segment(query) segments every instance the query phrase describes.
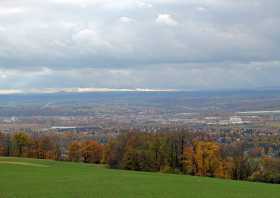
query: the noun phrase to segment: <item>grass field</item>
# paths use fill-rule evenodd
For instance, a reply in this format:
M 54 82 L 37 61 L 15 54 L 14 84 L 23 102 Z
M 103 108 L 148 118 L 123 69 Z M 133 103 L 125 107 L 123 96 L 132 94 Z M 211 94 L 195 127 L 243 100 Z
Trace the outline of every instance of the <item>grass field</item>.
M 276 185 L 257 183 L 230 181 L 217 179 L 177 175 L 115 170 L 107 169 L 103 167 L 94 165 L 65 162 L 61 162 L 41 160 L 10 158 L 0 158 L 0 198 L 38 198 L 42 197 L 53 198 L 114 198 L 191 198 L 264 198 L 280 198 L 280 185 Z

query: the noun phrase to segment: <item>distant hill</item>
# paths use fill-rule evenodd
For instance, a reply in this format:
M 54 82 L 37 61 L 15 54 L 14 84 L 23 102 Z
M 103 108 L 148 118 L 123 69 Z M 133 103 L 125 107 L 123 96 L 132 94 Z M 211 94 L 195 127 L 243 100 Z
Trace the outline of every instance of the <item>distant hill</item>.
M 78 93 L 62 93 L 26 94 L 16 94 L 0 95 L 0 116 L 8 117 L 11 116 L 60 116 L 91 115 L 95 115 L 97 109 L 105 109 L 105 111 L 109 109 L 116 111 L 118 114 L 122 113 L 121 108 L 126 112 L 129 109 L 141 108 L 139 109 L 150 108 L 158 109 L 161 111 L 181 113 L 199 113 L 216 112 L 214 113 L 226 112 L 235 113 L 235 112 L 280 110 L 280 91 L 272 90 L 236 90 L 234 91 L 179 91 L 173 92 L 143 91 L 128 91 L 100 92 Z

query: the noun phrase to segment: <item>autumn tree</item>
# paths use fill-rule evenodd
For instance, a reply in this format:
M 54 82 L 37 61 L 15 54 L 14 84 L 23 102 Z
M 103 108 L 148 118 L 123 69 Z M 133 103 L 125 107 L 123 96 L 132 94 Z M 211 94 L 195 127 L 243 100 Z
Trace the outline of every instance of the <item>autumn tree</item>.
M 245 155 L 245 147 L 244 143 L 240 142 L 241 143 L 236 143 L 224 146 L 222 150 L 222 154 L 224 159 L 226 159 L 230 165 L 228 170 L 231 175 L 231 179 L 242 180 L 248 179 L 258 167 L 258 164 L 247 155 Z
M 122 166 L 121 164 L 125 150 L 125 148 L 127 140 L 127 136 L 126 134 L 122 134 L 115 138 L 110 138 L 108 142 L 105 146 L 104 151 L 104 157 L 103 162 L 108 164 L 110 168 L 121 168 Z
M 220 173 L 219 172 L 221 164 L 220 151 L 220 146 L 216 143 L 212 142 L 208 142 L 200 141 L 199 142 L 195 142 L 192 147 L 187 147 L 184 152 L 184 169 L 187 173 L 196 175 L 201 176 L 215 176 Z
M 25 133 L 20 133 L 22 132 L 18 133 L 17 133 L 13 135 L 12 140 L 13 147 L 14 151 L 14 155 L 17 156 L 25 156 L 26 154 L 26 152 L 25 152 L 28 147 L 29 143 L 30 143 L 30 139 L 28 135 Z
M 100 163 L 102 158 L 103 150 L 103 146 L 95 141 L 87 141 L 82 143 L 81 144 L 81 155 L 83 159 L 83 162 L 90 163 Z
M 280 160 L 279 158 L 263 157 L 260 161 L 260 165 L 257 171 L 255 171 L 249 179 L 253 181 L 259 181 L 263 182 L 276 183 L 280 184 Z
M 190 147 L 186 147 L 184 151 L 183 166 L 183 172 L 187 174 L 194 175 L 195 175 L 197 169 L 194 156 L 194 151 L 192 146 L 188 146 Z
M 5 142 L 4 144 L 5 140 L 5 135 L 4 134 L 0 132 L 0 156 L 4 156 L 6 152 L 6 151 Z
M 76 141 L 75 141 L 71 143 L 70 144 L 68 148 L 68 159 L 71 161 L 76 161 L 76 162 L 81 160 L 82 156 L 81 149 L 82 147 L 80 142 Z

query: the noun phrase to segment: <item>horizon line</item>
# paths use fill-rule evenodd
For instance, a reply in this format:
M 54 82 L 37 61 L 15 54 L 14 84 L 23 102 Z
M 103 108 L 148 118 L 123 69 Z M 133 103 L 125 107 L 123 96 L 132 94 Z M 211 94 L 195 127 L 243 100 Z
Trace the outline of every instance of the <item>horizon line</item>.
M 92 93 L 97 92 L 95 93 L 110 92 L 171 92 L 186 91 L 188 90 L 170 89 L 161 89 L 141 88 L 84 88 L 78 87 L 80 88 L 44 88 L 18 89 L 1 89 L 0 87 L 0 95 L 20 94 L 41 94 L 39 93 L 45 94 L 64 93 Z
M 84 87 L 76 87 L 72 88 L 33 88 L 27 89 L 29 88 L 19 89 L 1 89 L 0 87 L 0 95 L 4 95 L 23 94 L 46 94 L 67 93 L 99 93 L 120 92 L 187 92 L 206 91 L 274 91 L 280 91 L 280 88 L 267 88 L 263 87 L 257 88 L 238 88 L 232 89 L 234 88 L 213 89 L 163 89 L 157 88 L 159 89 L 147 88 L 104 88 Z

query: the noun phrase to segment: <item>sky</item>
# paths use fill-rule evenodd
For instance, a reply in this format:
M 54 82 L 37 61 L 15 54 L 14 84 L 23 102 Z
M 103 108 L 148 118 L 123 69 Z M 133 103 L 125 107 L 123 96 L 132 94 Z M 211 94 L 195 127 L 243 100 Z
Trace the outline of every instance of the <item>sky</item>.
M 54 89 L 85 88 L 130 89 L 178 89 L 183 90 L 270 88 L 280 87 L 280 0 L 117 0 L 46 0 L 42 1 L 34 0 L 0 0 L 0 90 L 27 90 L 31 89 L 42 90 L 47 88 Z

